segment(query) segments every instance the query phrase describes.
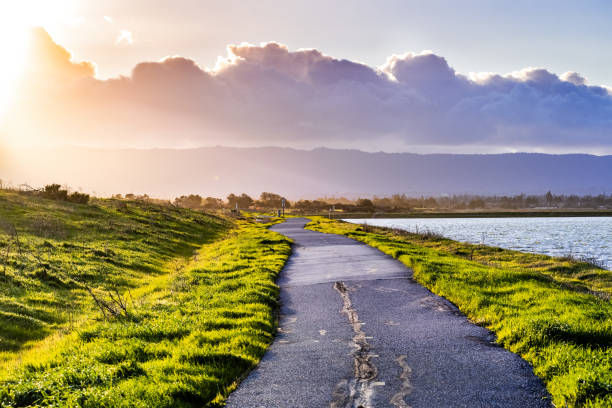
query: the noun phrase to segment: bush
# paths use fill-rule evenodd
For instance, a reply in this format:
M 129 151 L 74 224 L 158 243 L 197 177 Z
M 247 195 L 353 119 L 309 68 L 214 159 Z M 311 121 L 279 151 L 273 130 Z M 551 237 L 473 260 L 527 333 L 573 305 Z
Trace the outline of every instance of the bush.
M 45 186 L 41 194 L 45 198 L 62 201 L 66 201 L 68 197 L 68 191 L 60 188 L 62 187 L 58 184 L 51 184 Z
M 87 204 L 89 201 L 90 196 L 87 194 L 76 192 L 74 192 L 68 196 L 68 201 L 79 204 Z
M 77 192 L 70 193 L 69 195 L 67 189 L 61 189 L 61 186 L 58 184 L 45 185 L 44 189 L 40 193 L 41 196 L 45 198 L 60 201 L 68 201 L 73 203 L 82 204 L 87 204 L 89 201 L 90 195 Z

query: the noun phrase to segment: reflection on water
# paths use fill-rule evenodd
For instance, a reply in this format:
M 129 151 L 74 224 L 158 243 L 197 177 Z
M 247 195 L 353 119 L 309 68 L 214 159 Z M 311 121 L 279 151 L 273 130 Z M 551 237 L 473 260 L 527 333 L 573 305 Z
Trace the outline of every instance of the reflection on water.
M 558 256 L 572 255 L 579 258 L 595 259 L 608 269 L 612 269 L 612 217 L 532 217 L 528 218 L 446 218 L 430 219 L 348 219 L 344 221 L 380 226 L 397 228 L 413 232 L 433 231 L 455 240 L 473 243 L 479 243 L 522 251 Z

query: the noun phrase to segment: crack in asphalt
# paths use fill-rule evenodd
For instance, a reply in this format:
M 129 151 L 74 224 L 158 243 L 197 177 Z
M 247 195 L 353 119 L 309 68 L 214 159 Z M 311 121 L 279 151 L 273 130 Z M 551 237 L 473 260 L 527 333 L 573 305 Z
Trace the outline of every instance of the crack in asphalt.
M 336 385 L 329 408 L 371 408 L 374 391 L 374 386 L 381 385 L 372 381 L 378 376 L 378 370 L 371 360 L 373 356 L 370 352 L 371 349 L 365 333 L 362 329 L 363 322 L 360 322 L 356 310 L 353 308 L 348 289 L 344 283 L 339 281 L 334 283 L 334 288 L 341 296 L 343 303 L 342 313 L 346 314 L 354 332 L 353 341 L 355 348 L 353 355 L 354 361 L 354 378 L 349 381 L 344 379 Z
M 395 407 L 400 408 L 412 408 L 404 400 L 405 397 L 413 391 L 413 387 L 410 381 L 410 375 L 412 374 L 412 370 L 410 366 L 406 363 L 407 355 L 401 355 L 395 360 L 402 369 L 400 376 L 400 380 L 402 380 L 400 391 L 393 395 L 390 401 Z

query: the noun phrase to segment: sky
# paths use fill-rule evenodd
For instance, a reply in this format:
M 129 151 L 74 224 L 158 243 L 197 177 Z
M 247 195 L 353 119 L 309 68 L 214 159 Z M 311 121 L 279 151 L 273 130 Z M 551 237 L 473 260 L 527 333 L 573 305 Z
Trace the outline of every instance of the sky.
M 219 145 L 246 146 L 274 145 L 307 148 L 322 146 L 380 151 L 449 152 L 502 152 L 519 151 L 612 153 L 612 56 L 610 52 L 612 5 L 609 1 L 368 1 L 261 1 L 146 0 L 128 1 L 27 0 L 1 3 L 0 42 L 4 57 L 0 72 L 1 144 L 43 145 L 66 144 L 107 147 L 189 147 Z

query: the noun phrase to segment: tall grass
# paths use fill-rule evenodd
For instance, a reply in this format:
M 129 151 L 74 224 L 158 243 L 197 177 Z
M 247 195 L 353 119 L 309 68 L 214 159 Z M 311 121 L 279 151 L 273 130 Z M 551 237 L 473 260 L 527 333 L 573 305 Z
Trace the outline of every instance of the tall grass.
M 228 230 L 231 222 L 214 216 L 168 206 L 162 206 L 136 201 L 94 200 L 88 205 L 52 200 L 0 189 L 0 372 L 4 372 L 22 358 L 21 354 L 48 337 L 72 330 L 95 311 L 87 287 L 102 295 L 112 289 L 123 292 L 140 287 L 155 277 L 167 273 L 174 259 L 189 256 L 204 243 L 212 241 Z
M 459 243 L 439 237 L 427 237 L 378 228 L 367 232 L 357 225 L 316 218 L 307 228 L 325 232 L 342 234 L 373 246 L 394 257 L 413 269 L 415 279 L 431 290 L 455 303 L 471 320 L 490 329 L 497 334 L 498 342 L 506 348 L 520 355 L 533 365 L 535 374 L 544 380 L 557 407 L 611 407 L 612 401 L 612 306 L 607 298 L 611 273 L 582 263 L 494 248 Z M 590 275 L 581 275 L 586 269 L 593 271 Z
M 30 361 L 8 376 L 0 386 L 0 406 L 13 407 L 39 406 L 106 407 L 187 407 L 219 406 L 241 377 L 257 364 L 274 335 L 278 289 L 274 282 L 290 253 L 290 244 L 287 239 L 254 222 L 238 221 L 238 228 L 229 233 L 223 240 L 202 247 L 192 261 L 185 265 L 178 265 L 172 273 L 154 278 L 150 284 L 134 291 L 128 318 L 102 320 L 81 328 L 59 346 Z

